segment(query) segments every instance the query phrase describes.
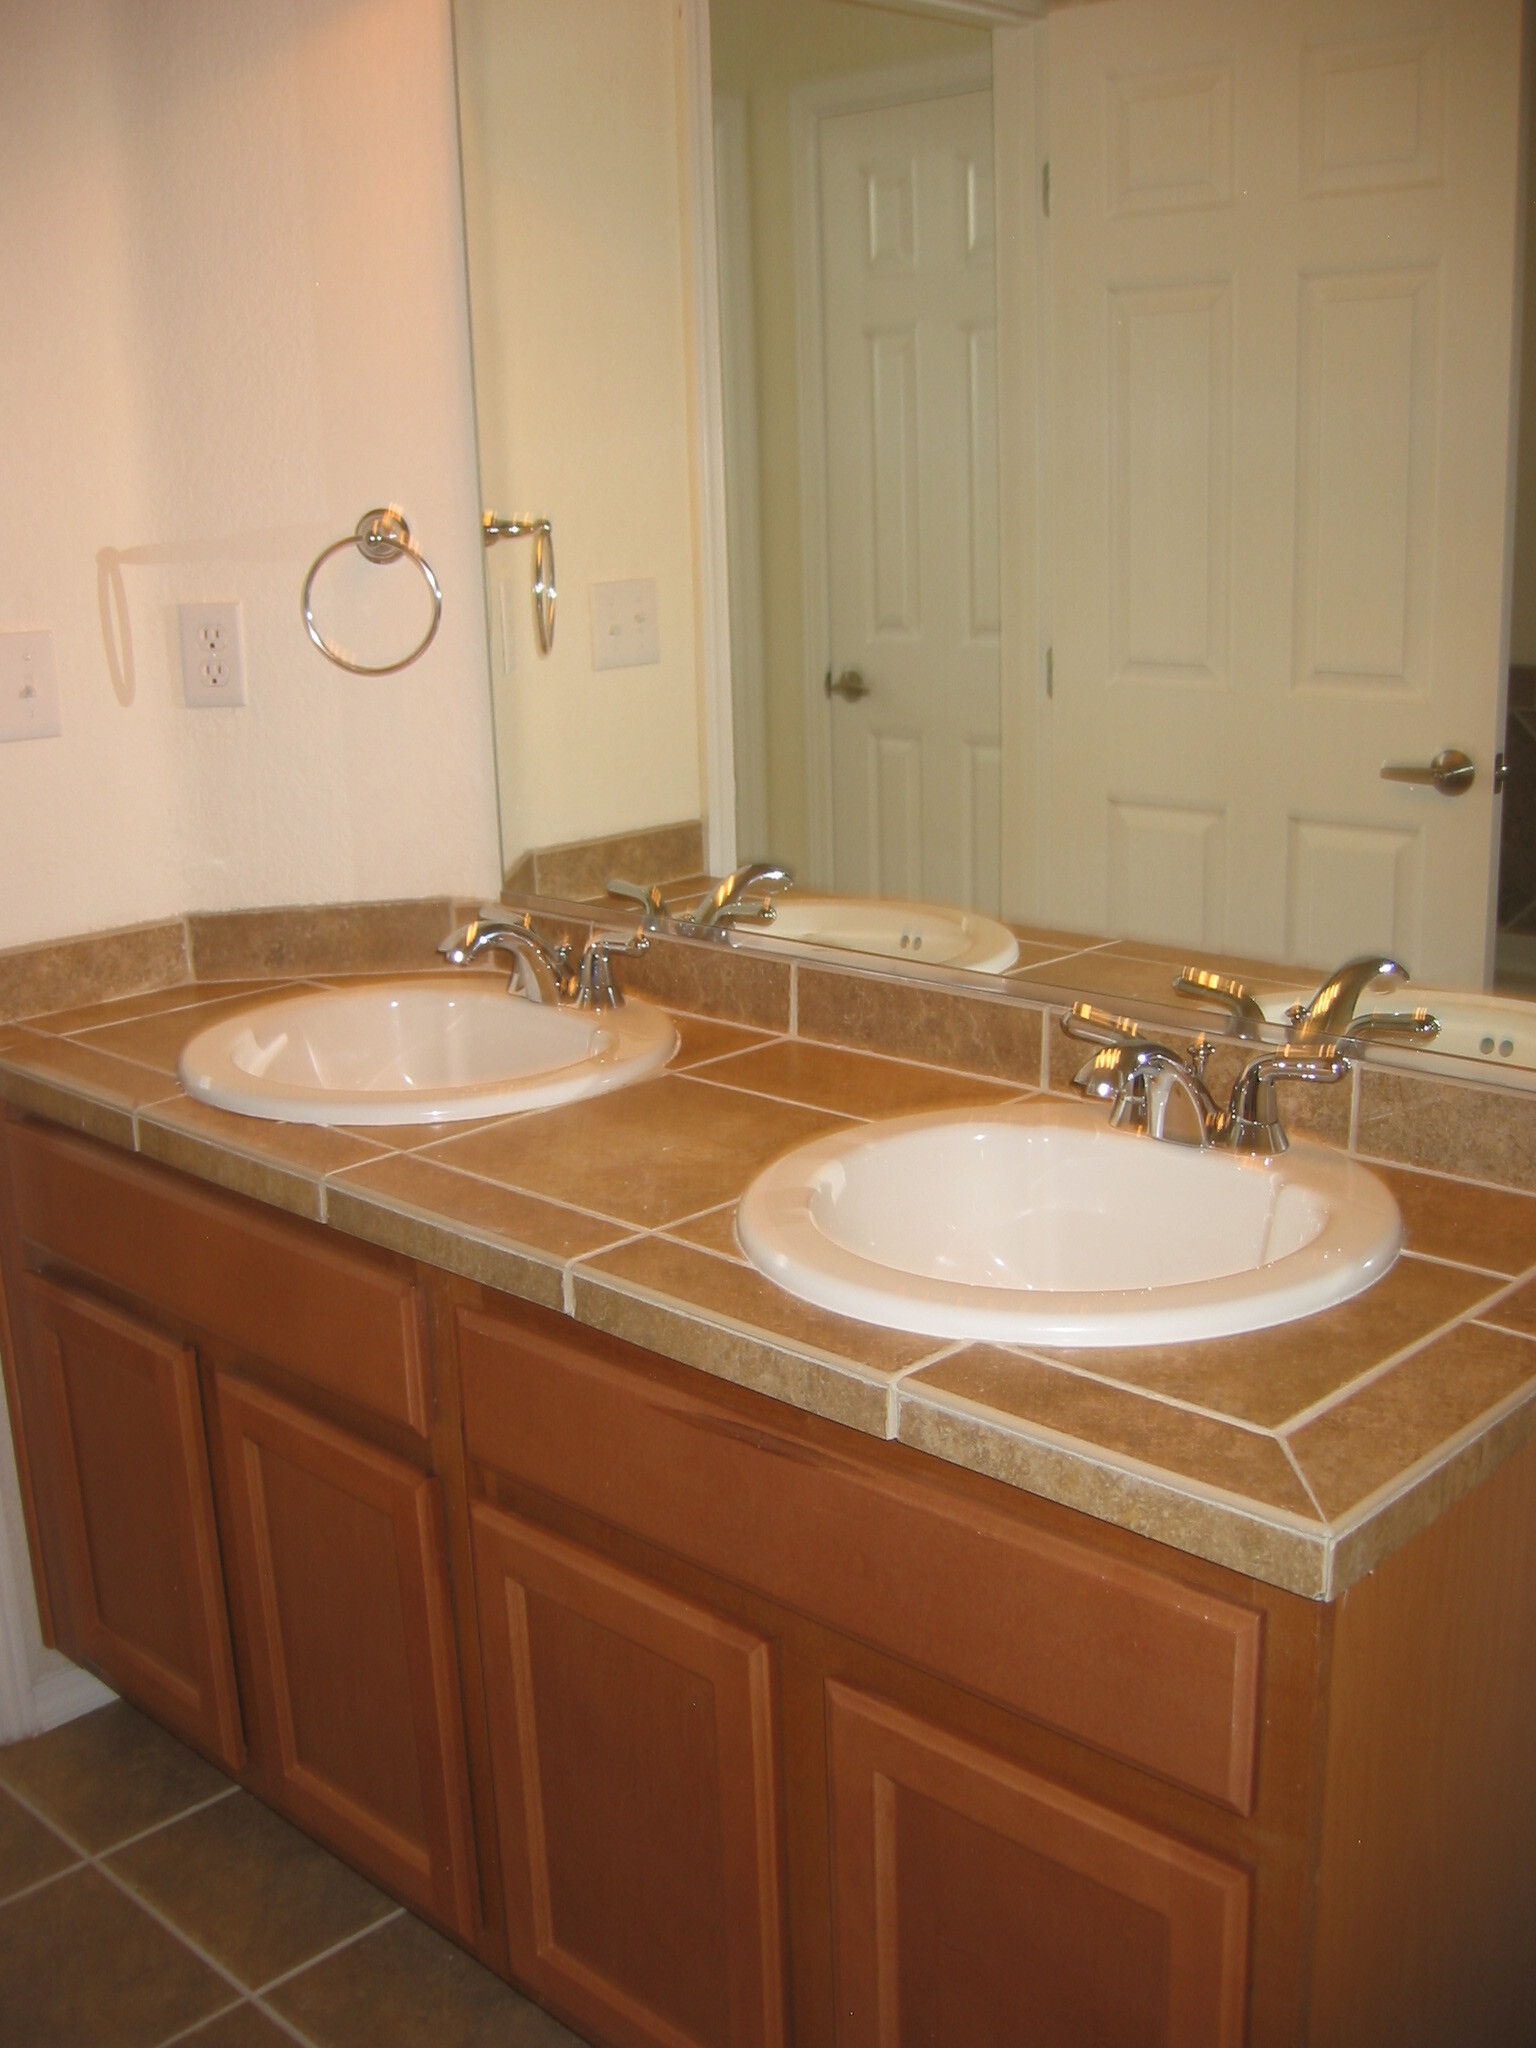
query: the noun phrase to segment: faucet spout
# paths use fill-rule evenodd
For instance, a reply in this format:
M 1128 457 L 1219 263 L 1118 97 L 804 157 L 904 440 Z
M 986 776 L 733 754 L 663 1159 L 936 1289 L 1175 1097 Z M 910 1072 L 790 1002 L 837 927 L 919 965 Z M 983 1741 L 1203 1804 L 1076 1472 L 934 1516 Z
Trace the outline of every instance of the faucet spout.
M 529 1001 L 554 1005 L 560 1002 L 565 971 L 563 952 L 550 949 L 539 937 L 527 912 L 509 916 L 498 909 L 485 909 L 465 927 L 446 936 L 437 951 L 454 967 L 469 966 L 487 952 L 498 951 L 513 957 L 514 967 L 508 985 L 510 991 L 519 990 Z
M 729 923 L 750 920 L 767 923 L 773 919 L 772 903 L 748 900 L 747 891 L 765 884 L 785 888 L 793 887 L 792 871 L 773 862 L 755 862 L 740 867 L 700 900 L 682 925 L 693 935 L 721 932 Z

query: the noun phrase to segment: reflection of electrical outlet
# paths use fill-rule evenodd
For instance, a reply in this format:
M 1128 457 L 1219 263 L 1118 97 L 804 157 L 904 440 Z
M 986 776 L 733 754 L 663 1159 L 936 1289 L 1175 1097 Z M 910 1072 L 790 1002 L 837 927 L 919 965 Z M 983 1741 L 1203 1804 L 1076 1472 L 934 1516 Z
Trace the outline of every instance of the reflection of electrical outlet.
M 182 674 L 185 703 L 192 708 L 238 707 L 247 703 L 239 602 L 202 605 L 183 604 L 179 609 Z
M 60 735 L 63 731 L 51 632 L 0 633 L 0 742 Z
M 656 582 L 652 579 L 591 585 L 593 667 L 600 670 L 659 663 L 660 659 L 659 627 Z

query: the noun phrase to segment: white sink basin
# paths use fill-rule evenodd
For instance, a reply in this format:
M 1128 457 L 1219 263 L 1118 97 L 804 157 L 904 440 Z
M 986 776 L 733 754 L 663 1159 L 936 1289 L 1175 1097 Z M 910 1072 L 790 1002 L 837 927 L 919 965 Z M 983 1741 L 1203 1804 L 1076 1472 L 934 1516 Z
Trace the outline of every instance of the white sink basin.
M 1111 1129 L 1095 1107 L 1043 1102 L 989 1112 L 948 1112 L 897 1119 L 817 1139 L 772 1164 L 749 1187 L 737 1215 L 741 1243 L 762 1271 L 804 1301 L 876 1324 L 944 1338 L 1076 1347 L 1165 1343 L 1263 1328 L 1329 1308 L 1370 1286 L 1392 1266 L 1402 1243 L 1401 1217 L 1390 1193 L 1373 1175 L 1341 1154 L 1299 1143 L 1273 1161 L 1178 1145 Z
M 500 980 L 463 982 L 446 976 L 300 994 L 223 1018 L 190 1041 L 180 1058 L 180 1080 L 190 1097 L 242 1114 L 293 1123 L 363 1125 L 441 1123 L 552 1106 L 636 1082 L 664 1067 L 678 1046 L 676 1031 L 667 1015 L 639 1001 L 599 1012 L 537 1004 L 508 993 Z
M 977 913 L 931 904 L 852 897 L 816 896 L 797 893 L 774 896 L 775 918 L 762 935 L 847 951 L 989 973 L 1002 973 L 1017 961 L 1018 939 L 1001 923 Z M 750 925 L 737 930 L 751 933 Z

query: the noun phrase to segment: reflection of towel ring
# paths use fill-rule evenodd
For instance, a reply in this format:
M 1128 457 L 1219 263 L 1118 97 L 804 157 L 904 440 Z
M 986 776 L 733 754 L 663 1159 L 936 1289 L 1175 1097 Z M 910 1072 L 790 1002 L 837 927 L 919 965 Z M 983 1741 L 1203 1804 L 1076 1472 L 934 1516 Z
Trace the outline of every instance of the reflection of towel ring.
M 541 652 L 549 655 L 554 641 L 557 595 L 551 519 L 547 518 L 528 520 L 499 518 L 493 511 L 486 511 L 482 522 L 487 547 L 502 539 L 514 539 L 532 534 L 535 538 L 533 591 L 535 618 Z
M 431 643 L 441 621 L 442 591 L 431 568 L 412 541 L 408 524 L 399 506 L 372 509 L 360 518 L 354 533 L 326 547 L 313 562 L 303 585 L 302 608 L 307 632 L 314 645 L 336 665 L 352 673 L 369 676 L 392 674 L 415 662 Z M 374 666 L 356 662 L 323 637 L 315 623 L 312 607 L 312 590 L 317 572 L 331 557 L 354 545 L 369 562 L 385 564 L 405 555 L 422 571 L 433 601 L 432 621 L 420 644 L 398 662 Z

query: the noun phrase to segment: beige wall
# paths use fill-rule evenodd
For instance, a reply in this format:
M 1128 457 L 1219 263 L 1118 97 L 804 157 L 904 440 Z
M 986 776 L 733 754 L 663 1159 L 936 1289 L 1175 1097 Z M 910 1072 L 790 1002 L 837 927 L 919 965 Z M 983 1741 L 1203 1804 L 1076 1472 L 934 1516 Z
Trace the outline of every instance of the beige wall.
M 711 58 L 715 90 L 747 98 L 757 342 L 770 848 L 776 857 L 805 866 L 807 853 L 802 574 L 790 93 L 813 78 L 873 70 L 989 45 L 985 31 L 839 0 L 711 0 Z
M 529 542 L 501 543 L 489 558 L 499 777 L 507 864 L 527 848 L 699 816 L 702 804 L 687 321 L 691 247 L 682 201 L 679 8 L 665 0 L 460 0 L 456 8 L 482 480 L 486 504 L 504 513 L 552 516 L 561 600 L 553 655 L 539 655 L 531 617 Z M 657 580 L 662 660 L 656 665 L 596 672 L 592 664 L 589 586 L 640 577 Z
M 0 628 L 52 627 L 61 683 L 64 737 L 0 747 L 0 945 L 113 925 L 185 909 L 482 890 L 497 872 L 448 0 L 51 0 L 0 0 L 0 182 L 6 213 L 0 248 L 0 504 Z M 370 506 L 399 500 L 446 591 L 443 627 L 427 657 L 395 678 L 346 677 L 307 644 L 297 602 L 308 561 Z M 175 606 L 184 599 L 241 598 L 251 697 L 246 711 L 192 713 L 181 705 Z M 328 630 L 366 652 L 409 644 L 424 602 L 405 565 L 387 572 L 354 560 L 329 591 Z M 98 601 L 98 572 L 114 550 L 122 555 L 124 684 L 117 688 Z

